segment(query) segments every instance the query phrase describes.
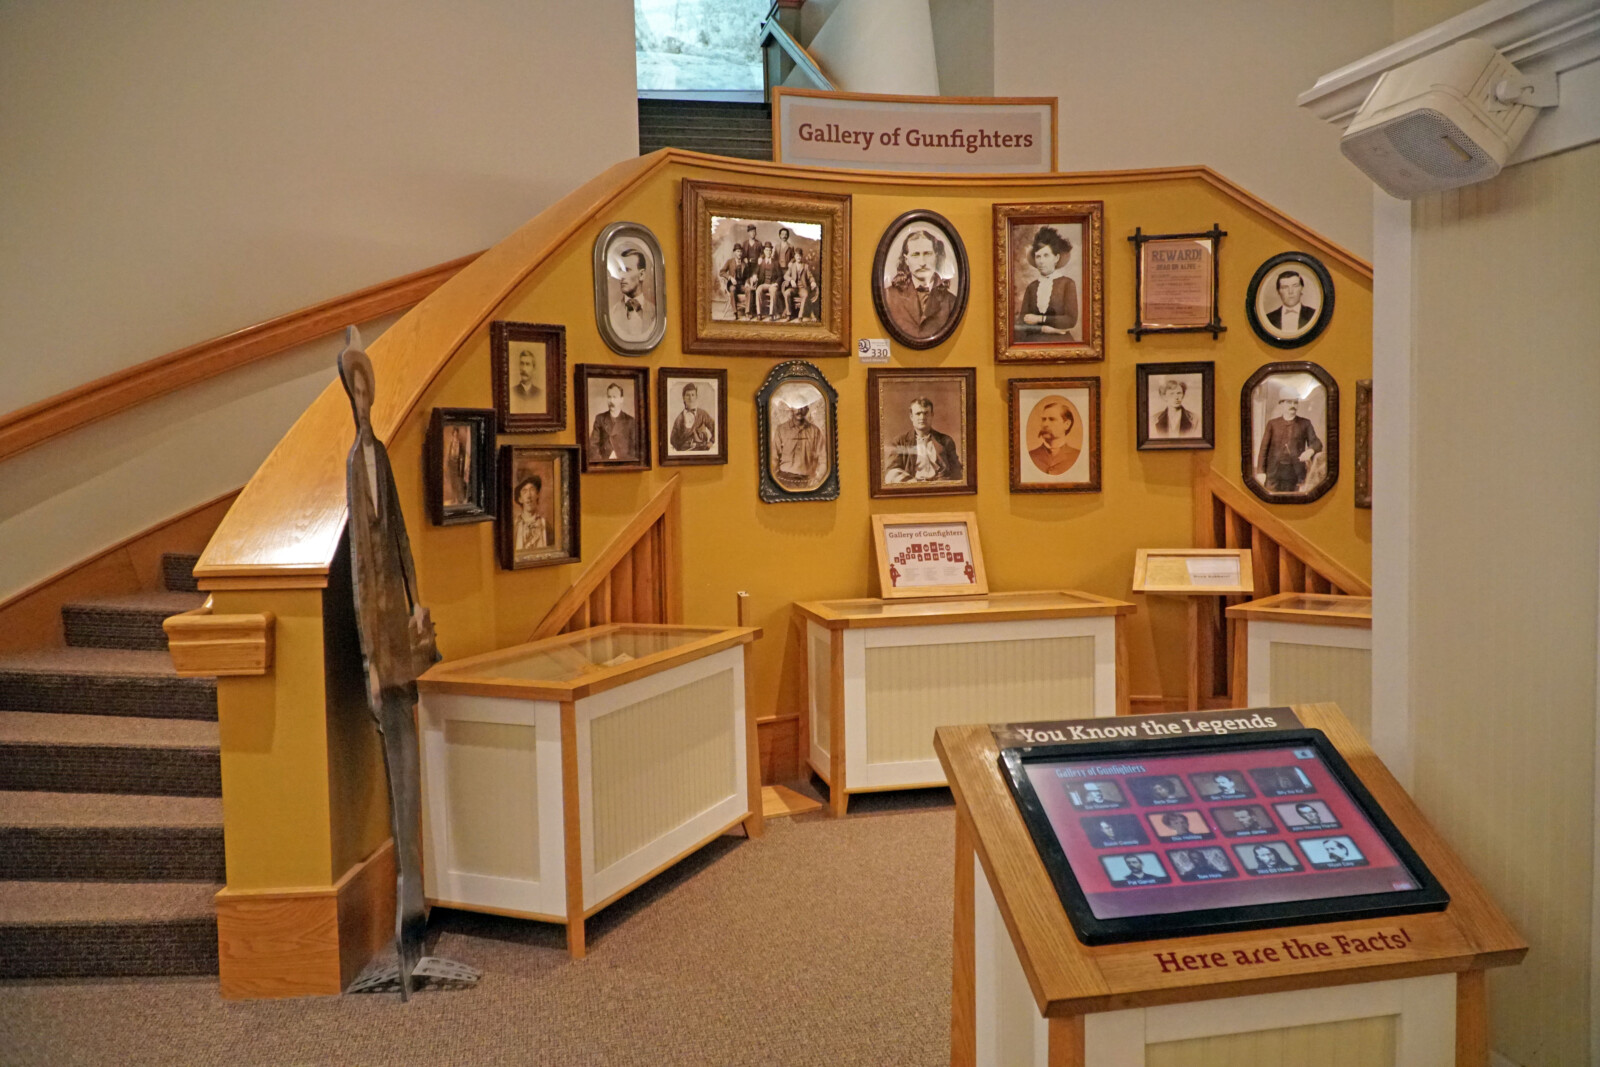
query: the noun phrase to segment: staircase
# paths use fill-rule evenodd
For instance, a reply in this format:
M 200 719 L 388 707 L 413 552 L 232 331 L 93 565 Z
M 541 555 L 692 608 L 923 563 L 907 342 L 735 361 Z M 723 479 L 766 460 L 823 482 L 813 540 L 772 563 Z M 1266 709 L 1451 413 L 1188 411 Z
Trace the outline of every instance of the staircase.
M 762 103 L 716 102 L 662 99 L 639 99 L 638 119 L 640 154 L 645 155 L 663 148 L 672 147 L 731 157 L 771 161 L 773 157 L 770 107 Z
M 164 590 L 77 602 L 61 609 L 67 647 L 0 655 L 0 978 L 216 974 L 217 938 L 212 899 L 224 877 L 219 744 L 214 680 L 178 678 L 167 653 L 162 619 L 202 605 L 191 571 L 197 557 L 169 555 L 163 560 Z

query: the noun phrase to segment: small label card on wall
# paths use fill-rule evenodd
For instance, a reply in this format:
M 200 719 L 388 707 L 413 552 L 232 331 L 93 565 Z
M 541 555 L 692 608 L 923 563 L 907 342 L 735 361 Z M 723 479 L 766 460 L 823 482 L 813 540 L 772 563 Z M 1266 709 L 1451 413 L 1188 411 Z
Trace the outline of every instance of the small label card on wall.
M 890 341 L 886 338 L 859 338 L 858 343 L 858 351 L 860 362 L 864 364 L 886 364 L 890 362 Z

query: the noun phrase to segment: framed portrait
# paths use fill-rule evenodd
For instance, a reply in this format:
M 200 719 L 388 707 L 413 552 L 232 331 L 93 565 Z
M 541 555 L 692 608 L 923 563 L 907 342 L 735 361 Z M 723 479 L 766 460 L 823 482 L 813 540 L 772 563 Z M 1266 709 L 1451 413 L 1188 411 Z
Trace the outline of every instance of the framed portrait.
M 1139 364 L 1136 368 L 1137 446 L 1138 450 L 1200 450 L 1214 448 L 1214 364 L 1209 362 Z
M 581 549 L 578 462 L 579 447 L 571 446 L 539 446 L 505 445 L 500 447 L 497 543 L 501 569 L 512 570 L 579 562 Z
M 1368 509 L 1372 508 L 1372 465 L 1373 443 L 1372 402 L 1372 379 L 1360 379 L 1356 383 L 1355 434 L 1355 472 L 1354 507 Z
M 773 367 L 757 394 L 759 465 L 758 495 L 763 502 L 820 501 L 839 498 L 837 435 L 837 393 L 816 366 L 803 361 L 789 361 Z
M 1242 476 L 1245 486 L 1268 503 L 1308 503 L 1316 500 L 1332 489 L 1338 478 L 1338 386 L 1325 369 L 1310 361 L 1268 363 L 1252 374 L 1241 391 Z
M 1139 227 L 1129 239 L 1136 251 L 1136 325 L 1129 330 L 1137 342 L 1147 333 L 1209 332 L 1214 340 L 1226 329 L 1219 320 L 1217 255 L 1224 232 L 1215 223 L 1209 231 L 1177 234 L 1144 234 Z
M 1060 362 L 1093 361 L 1104 359 L 1102 254 L 1103 244 L 1103 202 L 993 204 L 995 255 L 995 357 L 997 362 Z
M 491 324 L 491 358 L 495 407 L 499 431 L 503 433 L 549 432 L 566 429 L 565 327 L 560 325 L 539 324 L 496 321 Z
M 929 349 L 947 340 L 961 320 L 966 307 L 971 280 L 965 249 L 958 232 L 944 217 L 932 211 L 918 210 L 903 214 L 889 225 L 880 239 L 873 263 L 872 291 L 877 314 L 887 332 L 897 343 L 912 349 Z
M 766 356 L 847 356 L 850 348 L 850 196 L 735 186 L 683 179 L 681 201 L 684 353 Z
M 987 595 L 988 588 L 975 512 L 873 515 L 873 537 L 882 599 L 971 595 Z
M 1252 328 L 1259 338 L 1277 348 L 1295 348 L 1311 343 L 1326 329 L 1334 310 L 1334 288 L 1331 276 L 1324 265 L 1312 255 L 1298 252 L 1286 252 L 1270 257 L 1257 269 L 1247 289 L 1246 310 Z
M 874 497 L 921 496 L 976 493 L 976 369 L 896 369 L 873 367 L 868 370 L 867 388 L 870 495 Z
M 436 408 L 432 412 L 425 441 L 424 480 L 430 518 L 433 524 L 441 526 L 493 521 L 495 517 L 495 482 L 491 468 L 495 439 L 495 411 L 484 409 Z
M 659 245 L 653 233 L 645 225 L 629 222 L 616 222 L 605 227 L 597 237 L 593 253 L 595 313 L 598 331 L 608 346 L 622 355 L 643 355 L 654 349 L 663 338 L 666 327 L 666 271 Z
M 1101 402 L 1099 377 L 1014 379 L 1009 381 L 1010 492 L 1017 493 L 1042 492 L 1098 492 L 1101 488 Z
M 585 473 L 608 471 L 643 471 L 651 468 L 648 367 L 579 364 L 575 366 L 574 381 L 581 470 Z
M 727 421 L 727 371 L 722 369 L 658 368 L 657 373 L 658 408 L 657 413 L 659 463 L 663 466 L 727 464 L 728 460 L 726 433 Z

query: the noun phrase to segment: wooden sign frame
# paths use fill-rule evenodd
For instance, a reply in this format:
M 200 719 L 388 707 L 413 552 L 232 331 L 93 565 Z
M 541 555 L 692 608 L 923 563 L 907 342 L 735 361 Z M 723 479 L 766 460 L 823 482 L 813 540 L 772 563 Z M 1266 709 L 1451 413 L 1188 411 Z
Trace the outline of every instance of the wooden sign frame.
M 927 598 L 960 596 L 986 596 L 989 591 L 975 511 L 872 516 L 872 531 L 881 599 Z M 965 527 L 966 543 L 971 559 L 963 561 L 972 575 L 971 582 L 962 584 L 900 586 L 897 563 L 887 546 L 887 533 L 890 528 L 900 527 L 948 525 L 961 524 Z
M 1203 549 L 1197 548 L 1151 549 L 1137 548 L 1132 583 L 1132 591 L 1149 594 L 1186 596 L 1209 595 L 1253 595 L 1253 561 L 1250 549 Z M 1240 581 L 1232 584 L 1175 583 L 1163 580 L 1159 575 L 1152 580 L 1151 560 L 1214 558 L 1232 557 L 1238 561 Z

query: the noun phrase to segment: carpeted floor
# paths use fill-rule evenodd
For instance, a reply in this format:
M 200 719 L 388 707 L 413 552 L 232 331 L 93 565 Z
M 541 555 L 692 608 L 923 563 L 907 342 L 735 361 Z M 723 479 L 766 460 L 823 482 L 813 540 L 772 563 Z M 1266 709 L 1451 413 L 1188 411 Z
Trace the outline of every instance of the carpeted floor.
M 589 957 L 578 963 L 567 960 L 562 928 L 461 912 L 435 911 L 436 953 L 482 968 L 485 977 L 475 990 L 423 994 L 403 1006 L 394 995 L 226 1003 L 208 978 L 0 982 L 0 1065 L 111 1065 L 397 1064 L 460 1065 L 525 1064 L 684 1067 L 767 1065 L 912 1067 L 948 1064 L 954 815 L 947 790 L 853 797 L 851 817 L 841 821 L 817 815 L 771 821 L 761 841 L 728 835 L 599 914 L 589 925 Z

